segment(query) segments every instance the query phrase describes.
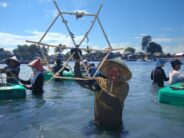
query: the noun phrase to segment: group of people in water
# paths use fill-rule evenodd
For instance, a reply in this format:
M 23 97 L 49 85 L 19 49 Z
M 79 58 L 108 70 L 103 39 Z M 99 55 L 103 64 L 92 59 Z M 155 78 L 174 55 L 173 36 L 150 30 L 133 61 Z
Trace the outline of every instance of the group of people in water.
M 121 60 L 112 58 L 105 60 L 98 72 L 96 73 L 97 69 L 93 63 L 89 63 L 85 60 L 81 61 L 81 59 L 77 53 L 82 53 L 81 50 L 76 48 L 71 50 L 71 55 L 75 51 L 74 58 L 75 63 L 74 70 L 74 77 L 79 78 L 83 78 L 83 72 L 81 68 L 81 62 L 83 62 L 83 64 L 88 71 L 90 75 L 89 80 L 77 80 L 77 83 L 83 87 L 87 88 L 96 92 L 94 100 L 94 120 L 95 124 L 104 128 L 120 129 L 122 126 L 122 114 L 124 106 L 124 102 L 128 94 L 129 88 L 127 81 L 131 79 L 132 74 L 127 65 Z M 7 83 L 13 84 L 17 84 L 21 83 L 27 89 L 32 90 L 33 94 L 43 94 L 44 76 L 44 69 L 40 59 L 41 58 L 37 58 L 28 64 L 31 68 L 33 72 L 31 76 L 28 80 L 23 80 L 19 78 L 20 67 L 20 63 L 15 56 L 6 60 L 7 67 L 0 69 L 0 73 L 7 73 Z M 171 65 L 173 69 L 170 73 L 168 78 L 166 75 L 162 67 L 163 67 L 165 63 L 161 58 L 156 61 L 156 68 L 152 71 L 151 76 L 152 81 L 153 79 L 153 84 L 159 87 L 164 87 L 164 81 L 169 81 L 170 85 L 171 84 L 181 81 L 184 81 L 184 75 L 179 71 L 181 67 L 182 63 L 178 60 L 171 61 Z M 62 76 L 64 71 L 61 71 L 61 68 L 64 68 L 64 70 L 69 71 L 70 69 L 66 67 L 63 67 L 62 60 L 63 59 L 57 58 L 55 65 L 51 68 L 54 74 Z
M 164 87 L 164 81 L 169 81 L 169 84 L 174 84 L 178 82 L 183 82 L 184 80 L 184 73 L 180 72 L 181 66 L 183 63 L 177 59 L 174 60 L 170 62 L 172 67 L 172 69 L 170 73 L 169 72 L 169 77 L 167 77 L 163 68 L 165 63 L 166 63 L 165 61 L 161 59 L 157 59 L 156 62 L 156 66 L 154 70 L 152 70 L 151 74 L 151 78 L 153 81 L 153 85 L 155 85 L 159 87 Z
M 14 56 L 6 60 L 5 62 L 7 65 L 7 66 L 1 69 L 0 68 L 0 73 L 6 73 L 7 77 L 6 82 L 8 84 L 17 84 L 21 83 L 27 89 L 28 89 L 32 90 L 33 94 L 42 94 L 44 92 L 43 89 L 44 77 L 43 73 L 44 69 L 42 64 L 41 63 L 40 59 L 38 58 L 29 63 L 28 66 L 30 66 L 33 72 L 31 76 L 28 80 L 23 80 L 19 78 L 20 67 L 20 63 L 18 59 Z

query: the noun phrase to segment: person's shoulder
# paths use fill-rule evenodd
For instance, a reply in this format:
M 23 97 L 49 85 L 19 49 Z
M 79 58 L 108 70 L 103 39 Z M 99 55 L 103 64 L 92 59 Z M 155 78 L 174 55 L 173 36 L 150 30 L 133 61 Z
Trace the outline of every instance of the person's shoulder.
M 179 74 L 180 72 L 175 70 L 171 73 L 175 74 Z
M 44 72 L 40 72 L 38 75 L 38 77 L 44 77 Z
M 169 73 L 172 75 L 177 75 L 182 74 L 178 71 L 174 70 Z

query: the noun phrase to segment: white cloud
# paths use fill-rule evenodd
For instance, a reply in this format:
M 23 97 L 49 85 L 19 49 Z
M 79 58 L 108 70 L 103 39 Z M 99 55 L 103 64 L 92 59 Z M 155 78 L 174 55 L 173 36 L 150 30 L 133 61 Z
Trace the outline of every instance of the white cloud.
M 166 45 L 168 46 L 162 46 L 163 50 L 165 53 L 169 53 L 173 54 L 176 53 L 180 53 L 180 52 L 184 53 L 184 44 L 178 44 L 180 45 L 170 46 Z
M 172 37 L 158 36 L 160 37 L 152 37 L 152 41 L 157 43 L 161 44 L 162 47 L 164 52 L 167 53 L 172 53 L 172 54 L 180 52 L 184 52 L 184 36 Z M 144 33 L 140 33 L 142 34 L 138 34 L 137 37 L 134 38 L 137 39 L 141 42 L 142 41 L 142 37 L 148 35 Z M 134 46 L 135 49 L 136 47 L 136 51 L 142 50 L 140 48 L 140 46 Z M 167 30 L 172 30 L 168 28 Z
M 172 37 L 168 38 L 170 37 L 164 37 L 152 38 L 152 42 L 153 41 L 160 43 L 172 43 L 170 42 L 178 44 L 179 43 L 184 43 L 184 36 L 178 36 L 180 37 L 176 37 L 170 38 Z
M 135 46 L 131 46 L 133 45 L 129 42 L 124 42 L 120 43 L 112 43 L 111 46 L 116 49 L 117 48 L 124 48 L 124 49 L 128 47 L 129 47 L 135 48 Z M 118 51 L 122 53 L 125 51 L 123 50 Z M 116 50 L 115 52 L 117 52 Z M 137 48 L 136 49 L 137 51 Z
M 7 2 L 0 2 L 0 9 L 1 7 L 5 8 L 9 5 L 8 4 Z
M 172 53 L 172 54 L 180 52 L 184 52 L 184 36 L 179 36 L 181 37 L 167 38 L 168 37 L 153 38 L 152 42 L 153 40 L 153 42 L 162 43 L 162 45 L 161 43 L 164 52 L 167 53 Z
M 139 33 L 141 34 L 137 34 L 137 36 L 133 39 L 137 39 L 142 40 L 143 36 L 147 36 L 149 34 L 143 33 Z
M 169 38 L 165 37 L 162 37 L 158 38 L 152 38 L 153 43 L 154 42 L 161 43 L 167 43 L 175 41 L 175 38 Z
M 44 32 L 34 31 L 26 31 L 30 33 L 30 35 L 24 36 L 15 34 L 0 32 L 0 47 L 5 49 L 8 50 L 12 50 L 16 48 L 18 44 L 19 45 L 23 45 L 26 44 L 30 45 L 30 43 L 26 43 L 25 40 L 29 40 L 38 42 L 41 38 L 43 36 Z M 42 42 L 48 44 L 56 45 L 63 44 L 73 47 L 74 47 L 73 43 L 70 37 L 63 34 L 62 34 L 55 32 L 50 32 L 52 33 L 48 33 L 44 38 Z M 75 40 L 77 44 L 80 42 L 83 37 L 84 36 L 77 36 L 76 35 Z
M 11 51 L 17 47 L 17 45 L 21 45 L 26 44 L 30 45 L 30 43 L 26 43 L 25 40 L 29 40 L 38 42 L 41 38 L 43 36 L 44 32 L 34 31 L 28 31 L 26 32 L 30 34 L 28 35 L 20 35 L 2 32 L 0 32 L 0 47 Z M 177 38 L 168 38 L 164 37 L 158 38 L 154 38 L 153 41 L 159 43 L 164 43 L 162 44 L 161 44 L 164 52 L 169 53 L 173 53 L 184 52 L 184 36 L 181 36 Z M 64 44 L 69 46 L 74 47 L 73 43 L 70 37 L 64 34 L 63 34 L 56 32 L 49 32 L 43 40 L 42 42 L 45 43 L 55 45 Z M 113 48 L 121 48 L 132 47 L 136 49 L 136 52 L 140 51 L 141 49 L 140 45 L 133 45 L 132 43 L 128 42 L 122 42 L 118 43 L 113 43 L 111 44 Z M 82 36 L 76 36 L 75 39 L 76 43 L 78 44 L 81 40 L 84 37 Z M 92 48 L 98 49 L 102 49 L 100 46 L 91 44 L 89 44 L 94 46 Z M 51 52 L 53 49 L 54 48 L 50 48 Z M 80 47 L 85 47 L 86 45 L 82 46 Z

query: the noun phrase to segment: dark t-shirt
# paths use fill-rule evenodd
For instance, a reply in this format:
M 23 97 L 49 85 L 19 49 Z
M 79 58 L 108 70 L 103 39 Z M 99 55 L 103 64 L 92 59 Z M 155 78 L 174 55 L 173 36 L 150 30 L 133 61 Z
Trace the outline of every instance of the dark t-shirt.
M 168 81 L 169 79 L 170 78 L 166 77 L 166 75 L 164 71 L 161 67 L 158 67 L 154 69 L 151 74 L 151 79 L 153 80 L 153 84 L 158 86 L 159 87 L 163 87 L 164 85 L 164 81 Z

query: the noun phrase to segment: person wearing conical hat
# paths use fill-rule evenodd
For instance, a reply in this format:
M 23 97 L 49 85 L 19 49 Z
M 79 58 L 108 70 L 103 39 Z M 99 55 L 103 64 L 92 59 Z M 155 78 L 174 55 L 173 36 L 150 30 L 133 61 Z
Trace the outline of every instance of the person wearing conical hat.
M 25 88 L 32 90 L 33 94 L 42 94 L 44 92 L 43 89 L 44 77 L 43 73 L 44 69 L 42 63 L 41 65 L 41 60 L 38 58 L 34 60 L 27 65 L 30 66 L 33 72 L 33 74 L 32 74 L 30 79 L 26 81 L 21 79 L 20 80 L 21 83 L 24 84 Z
M 151 78 L 153 81 L 153 85 L 155 85 L 159 87 L 164 87 L 164 81 L 168 81 L 169 80 L 168 76 L 167 78 L 165 72 L 162 67 L 164 66 L 165 62 L 165 61 L 161 59 L 157 59 L 156 61 L 156 65 L 155 69 L 152 70 L 151 74 Z
M 5 63 L 8 65 L 2 69 L 0 69 L 1 74 L 2 73 L 6 73 L 7 77 L 7 83 L 14 84 L 18 84 L 18 78 L 20 70 L 20 63 L 18 59 L 17 60 L 16 56 L 14 56 L 12 57 L 7 59 L 6 58 Z
M 132 75 L 131 71 L 129 69 L 126 64 L 121 61 L 123 60 L 115 59 L 108 59 L 103 63 L 101 68 L 100 69 L 100 70 L 105 77 L 95 77 L 96 82 L 98 85 L 93 89 L 92 90 L 96 91 L 94 103 L 94 114 L 95 118 L 94 120 L 97 125 L 103 128 L 117 129 L 121 129 L 122 127 L 122 113 L 124 106 L 124 102 L 128 94 L 129 88 L 127 81 L 131 79 Z M 75 77 L 82 77 L 82 75 L 80 71 L 80 61 L 79 59 L 75 59 L 75 63 L 74 70 Z M 85 81 L 79 80 L 81 81 L 77 81 L 80 85 L 86 88 L 92 88 L 89 86 L 85 85 L 89 85 L 91 80 L 87 81 Z
M 131 71 L 129 69 L 126 64 L 121 61 L 123 60 L 117 59 L 108 59 L 103 63 L 101 68 L 100 69 L 100 70 L 106 78 L 98 77 L 96 79 L 98 85 L 100 86 L 101 90 L 100 92 L 96 93 L 95 98 L 94 106 L 95 122 L 97 122 L 100 126 L 115 129 L 120 129 L 122 126 L 122 113 L 124 106 L 124 102 L 128 94 L 129 88 L 127 81 L 131 79 L 132 75 Z

